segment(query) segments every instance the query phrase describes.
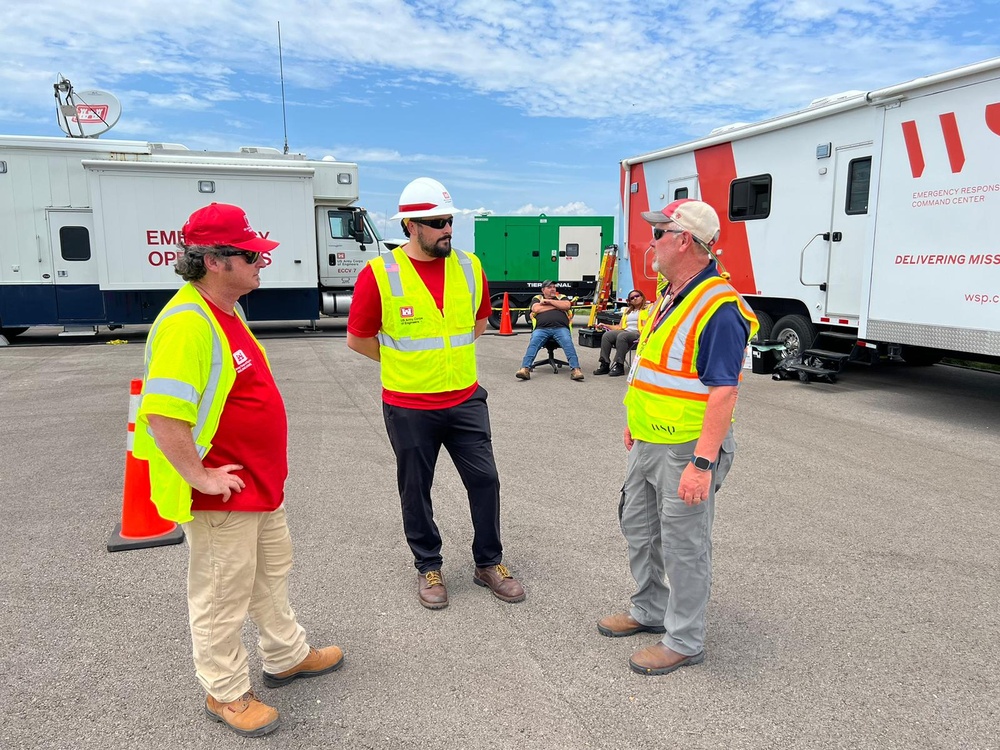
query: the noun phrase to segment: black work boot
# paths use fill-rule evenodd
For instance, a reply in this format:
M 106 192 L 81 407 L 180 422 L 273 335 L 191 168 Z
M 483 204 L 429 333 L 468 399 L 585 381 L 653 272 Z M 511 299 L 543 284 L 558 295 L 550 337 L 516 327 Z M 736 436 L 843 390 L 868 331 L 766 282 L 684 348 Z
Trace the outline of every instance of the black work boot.
M 600 359 L 599 363 L 599 367 L 595 370 L 593 372 L 594 375 L 601 375 L 608 374 L 610 370 L 609 367 L 609 362 Z

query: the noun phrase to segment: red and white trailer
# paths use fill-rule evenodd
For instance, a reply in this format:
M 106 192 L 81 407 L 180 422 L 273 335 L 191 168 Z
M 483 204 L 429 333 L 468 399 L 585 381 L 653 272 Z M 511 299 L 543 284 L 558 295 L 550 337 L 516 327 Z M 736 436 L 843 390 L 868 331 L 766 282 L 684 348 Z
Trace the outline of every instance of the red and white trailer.
M 652 295 L 656 283 L 648 252 L 651 230 L 640 214 L 686 196 L 711 203 L 721 219 L 720 257 L 734 284 L 756 311 L 761 323 L 760 339 L 782 339 L 789 353 L 801 354 L 815 345 L 820 334 L 849 343 L 850 358 L 900 357 L 911 363 L 925 363 L 949 356 L 997 362 L 1000 357 L 1000 57 L 872 92 L 852 91 L 818 100 L 803 110 L 754 124 L 740 124 L 717 129 L 704 138 L 625 160 L 620 164 L 625 234 L 618 289 L 637 287 Z M 817 370 L 837 370 L 839 359 L 816 356 L 811 363 Z M 823 342 L 825 353 L 838 347 Z

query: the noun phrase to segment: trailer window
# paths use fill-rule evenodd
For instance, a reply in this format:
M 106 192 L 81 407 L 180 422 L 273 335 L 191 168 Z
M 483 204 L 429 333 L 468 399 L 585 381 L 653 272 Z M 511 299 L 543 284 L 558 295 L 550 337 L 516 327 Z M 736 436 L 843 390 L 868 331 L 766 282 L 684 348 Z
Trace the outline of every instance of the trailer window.
M 866 214 L 868 210 L 869 194 L 871 171 L 871 157 L 852 160 L 849 164 L 848 179 L 846 201 L 846 213 L 849 215 Z
M 730 221 L 743 221 L 767 218 L 770 212 L 771 188 L 771 176 L 766 174 L 736 180 L 732 182 L 730 187 L 729 216 Z
M 62 259 L 66 261 L 88 261 L 91 257 L 91 250 L 89 238 L 89 231 L 86 227 L 78 226 L 64 226 L 59 229 L 60 249 Z
M 361 215 L 352 211 L 329 211 L 328 216 L 330 226 L 331 236 L 334 239 L 353 239 L 355 226 L 354 228 L 355 217 Z M 372 239 L 365 226 L 364 244 L 368 244 L 372 243 Z
M 578 243 L 566 243 L 565 253 L 566 257 L 578 257 L 580 253 L 580 247 Z
M 687 187 L 682 187 L 676 189 L 673 196 L 674 200 L 687 199 L 689 195 L 689 191 Z

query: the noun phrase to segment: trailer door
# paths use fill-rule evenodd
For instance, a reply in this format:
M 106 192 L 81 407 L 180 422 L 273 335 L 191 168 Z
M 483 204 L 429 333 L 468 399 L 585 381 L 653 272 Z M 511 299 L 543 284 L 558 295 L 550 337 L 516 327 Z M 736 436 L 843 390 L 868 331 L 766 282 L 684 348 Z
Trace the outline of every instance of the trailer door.
M 559 239 L 558 256 L 560 257 L 558 279 L 562 281 L 580 281 L 586 276 L 596 277 L 600 271 L 602 244 L 602 231 L 600 226 L 560 226 L 559 231 Z
M 860 314 L 862 274 L 868 219 L 869 190 L 872 158 L 871 143 L 838 148 L 836 152 L 834 202 L 831 221 L 828 263 L 826 309 L 826 315 L 856 317 Z
M 48 209 L 46 215 L 49 231 L 49 243 L 54 277 L 57 317 L 60 323 L 101 321 L 106 317 L 103 297 L 99 284 L 98 269 L 92 241 L 94 230 L 92 211 Z
M 540 229 L 536 220 L 529 224 L 508 223 L 506 228 L 505 249 L 505 278 L 496 280 L 502 282 L 538 281 L 558 278 L 558 254 L 543 258 L 540 251 Z

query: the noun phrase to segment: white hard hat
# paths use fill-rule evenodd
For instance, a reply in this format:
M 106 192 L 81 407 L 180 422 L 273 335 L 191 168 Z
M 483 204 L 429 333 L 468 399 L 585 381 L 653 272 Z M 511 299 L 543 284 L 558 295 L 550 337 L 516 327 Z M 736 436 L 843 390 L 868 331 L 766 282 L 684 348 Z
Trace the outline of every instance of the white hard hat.
M 433 217 L 450 215 L 454 214 L 455 210 L 450 194 L 439 181 L 427 177 L 420 177 L 410 182 L 402 191 L 399 201 L 398 212 L 390 219 L 395 220 L 400 219 Z

